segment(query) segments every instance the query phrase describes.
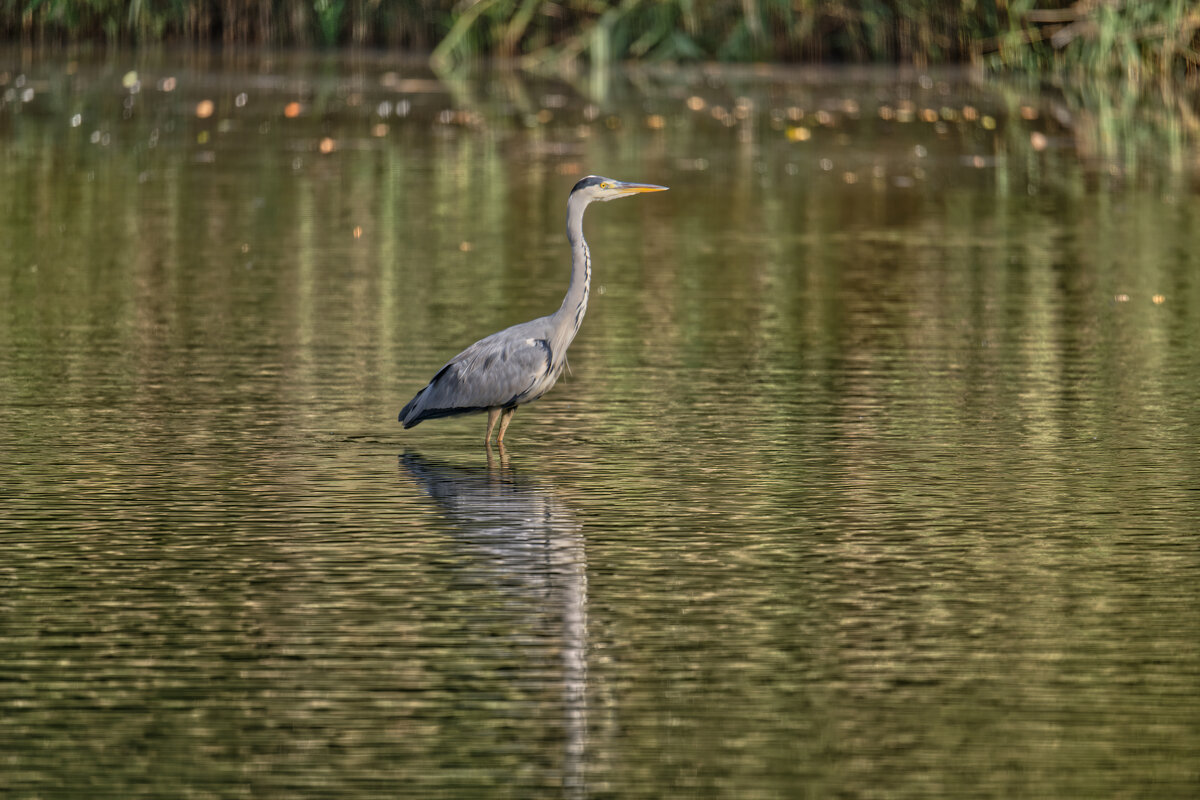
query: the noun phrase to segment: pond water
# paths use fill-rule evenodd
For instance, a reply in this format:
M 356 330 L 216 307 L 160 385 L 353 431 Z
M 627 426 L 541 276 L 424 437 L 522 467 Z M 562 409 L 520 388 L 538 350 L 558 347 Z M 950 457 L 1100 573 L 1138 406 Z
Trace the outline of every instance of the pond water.
M 438 79 L 421 65 L 374 55 L 53 54 L 0 53 L 0 777 L 7 797 L 1194 797 L 1200 789 L 1200 279 L 1194 97 L 1101 88 L 1041 90 L 960 72 L 644 68 L 613 75 L 527 76 L 501 71 Z M 445 360 L 479 336 L 556 309 L 566 288 L 565 196 L 587 173 L 665 184 L 672 190 L 590 208 L 586 226 L 595 266 L 591 308 L 571 352 L 571 371 L 546 398 L 517 412 L 503 451 L 484 451 L 482 416 L 398 427 L 396 412 Z

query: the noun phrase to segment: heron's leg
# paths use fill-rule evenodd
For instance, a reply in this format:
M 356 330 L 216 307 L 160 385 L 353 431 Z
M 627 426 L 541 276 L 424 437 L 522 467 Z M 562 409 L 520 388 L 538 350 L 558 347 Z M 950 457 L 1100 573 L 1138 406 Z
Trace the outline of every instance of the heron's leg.
M 501 408 L 497 407 L 488 408 L 488 422 L 487 431 L 485 437 L 485 445 L 490 446 L 491 437 L 497 420 L 501 413 Z M 501 430 L 501 439 L 503 434 L 503 424 Z
M 497 441 L 498 445 L 502 443 L 507 428 L 515 412 L 516 406 L 502 410 L 500 421 L 500 427 Z

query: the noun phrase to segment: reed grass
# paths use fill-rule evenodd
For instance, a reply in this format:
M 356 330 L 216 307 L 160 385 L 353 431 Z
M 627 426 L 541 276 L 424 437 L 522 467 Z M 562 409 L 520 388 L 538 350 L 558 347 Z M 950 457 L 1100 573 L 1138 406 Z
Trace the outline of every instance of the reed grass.
M 557 67 L 583 59 L 598 65 L 620 60 L 900 63 L 920 65 L 972 62 L 997 68 L 1038 72 L 1072 70 L 1142 77 L 1200 74 L 1200 7 L 1192 0 L 791 0 L 303 0 L 0 0 L 0 38 L 33 43 L 96 41 L 133 45 L 156 42 L 269 46 L 370 46 L 429 52 L 442 69 L 491 57 L 512 58 L 527 66 Z

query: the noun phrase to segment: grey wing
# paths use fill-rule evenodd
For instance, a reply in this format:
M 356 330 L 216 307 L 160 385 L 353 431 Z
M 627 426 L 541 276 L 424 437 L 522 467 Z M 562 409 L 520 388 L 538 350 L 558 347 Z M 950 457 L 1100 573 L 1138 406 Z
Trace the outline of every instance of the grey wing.
M 496 407 L 509 407 L 534 398 L 550 373 L 552 354 L 548 340 L 503 330 L 472 345 L 446 364 L 434 377 L 400 412 L 399 419 L 407 429 L 427 419 L 477 412 Z

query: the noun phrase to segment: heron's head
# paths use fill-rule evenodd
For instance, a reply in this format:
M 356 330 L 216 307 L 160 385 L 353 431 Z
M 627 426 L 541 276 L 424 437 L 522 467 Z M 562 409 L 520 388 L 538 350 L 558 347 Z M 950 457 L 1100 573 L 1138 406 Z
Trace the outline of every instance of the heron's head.
M 639 193 L 663 191 L 669 187 L 649 184 L 626 182 L 599 176 L 589 176 L 579 181 L 573 188 L 570 197 L 575 198 L 579 197 L 588 201 L 606 201 Z

